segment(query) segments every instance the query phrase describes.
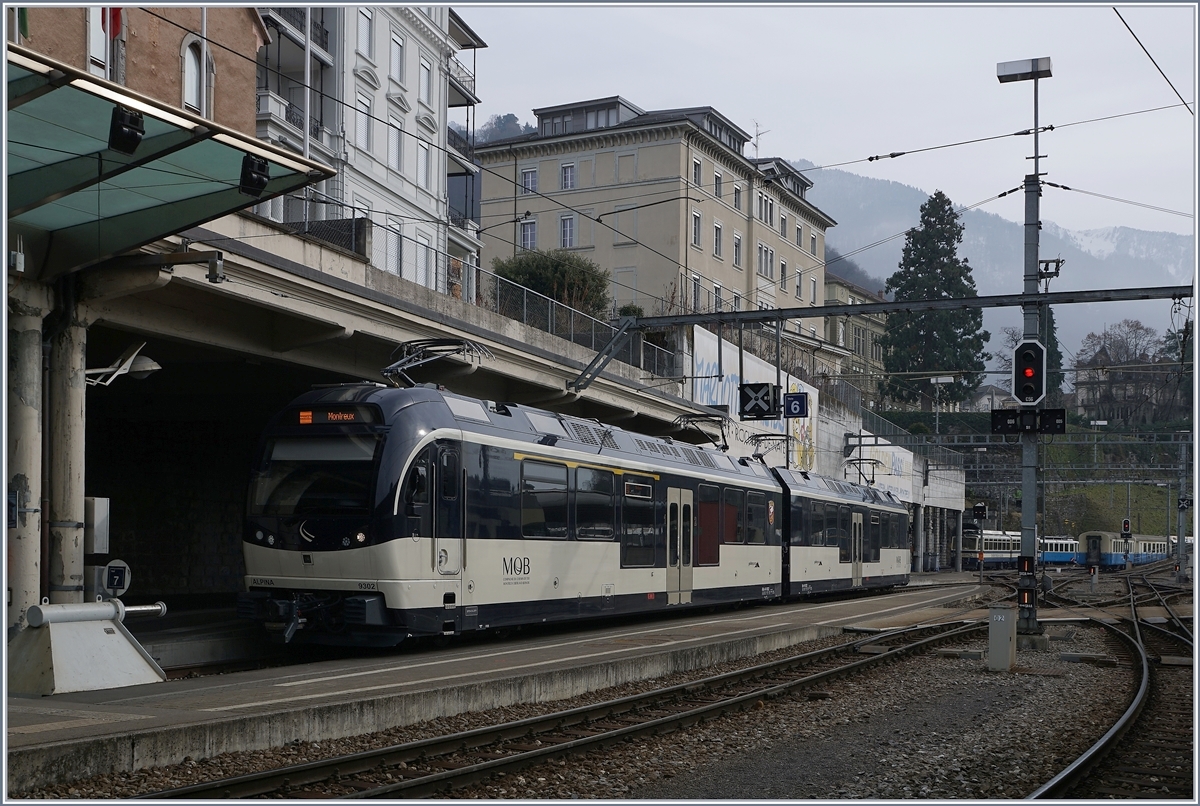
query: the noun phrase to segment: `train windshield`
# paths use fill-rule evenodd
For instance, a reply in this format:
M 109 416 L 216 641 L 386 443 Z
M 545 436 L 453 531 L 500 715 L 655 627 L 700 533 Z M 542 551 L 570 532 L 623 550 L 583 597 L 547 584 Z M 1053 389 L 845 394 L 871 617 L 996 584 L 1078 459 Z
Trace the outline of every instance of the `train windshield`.
M 264 461 L 251 481 L 249 514 L 261 516 L 365 515 L 370 514 L 376 454 L 381 441 L 373 435 L 340 434 L 335 436 L 275 438 L 267 446 Z

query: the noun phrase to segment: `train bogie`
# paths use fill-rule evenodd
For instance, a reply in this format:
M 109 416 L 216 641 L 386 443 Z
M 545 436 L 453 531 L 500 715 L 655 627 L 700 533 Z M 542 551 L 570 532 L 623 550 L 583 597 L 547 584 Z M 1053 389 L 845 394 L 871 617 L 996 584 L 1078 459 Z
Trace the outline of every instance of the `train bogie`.
M 239 602 L 239 614 L 260 620 L 277 639 L 388 646 L 409 638 L 695 606 L 771 600 L 823 590 L 903 584 L 908 579 L 907 514 L 900 501 L 865 487 L 765 467 L 709 451 L 533 409 L 471 400 L 429 388 L 398 390 L 365 385 L 313 391 L 282 412 L 267 431 L 252 481 L 244 545 L 247 590 Z

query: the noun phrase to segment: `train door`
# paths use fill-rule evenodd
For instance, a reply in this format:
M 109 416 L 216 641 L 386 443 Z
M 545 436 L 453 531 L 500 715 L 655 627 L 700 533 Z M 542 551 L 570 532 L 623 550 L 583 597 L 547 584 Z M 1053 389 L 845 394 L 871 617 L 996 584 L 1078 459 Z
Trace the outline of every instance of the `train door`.
M 852 587 L 858 587 L 862 585 L 863 541 L 863 513 L 854 510 L 851 515 L 851 559 Z
M 462 513 L 460 502 L 460 490 L 461 484 L 459 454 L 456 447 L 444 446 L 438 451 L 436 522 L 436 571 L 445 577 L 456 575 L 461 571 L 463 555 L 463 536 Z
M 425 448 L 410 465 L 405 478 L 401 500 L 400 524 L 401 534 L 414 540 L 432 536 L 431 478 L 429 465 L 432 448 Z
M 691 603 L 693 571 L 692 548 L 694 528 L 694 504 L 692 491 L 678 488 L 667 488 L 667 605 Z

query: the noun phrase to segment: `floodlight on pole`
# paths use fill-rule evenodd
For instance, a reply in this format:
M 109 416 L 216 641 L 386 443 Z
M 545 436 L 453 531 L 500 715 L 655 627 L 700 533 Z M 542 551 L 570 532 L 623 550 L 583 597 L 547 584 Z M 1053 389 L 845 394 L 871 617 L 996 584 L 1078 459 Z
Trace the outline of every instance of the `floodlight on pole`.
M 1052 77 L 1050 57 L 997 63 L 997 78 L 1001 84 L 1033 80 L 1033 172 L 1025 176 L 1024 264 L 1023 292 L 1031 297 L 1039 293 L 1039 230 L 1041 226 L 1040 201 L 1041 182 L 1039 136 L 1039 79 Z M 1038 437 L 1036 431 L 1021 432 L 1022 458 L 1022 505 L 1020 562 L 1028 561 L 1030 570 L 1037 550 Z M 1036 581 L 1032 573 L 1018 573 L 1018 632 L 1022 634 L 1041 634 L 1044 630 L 1037 622 Z M 1031 365 L 1033 376 L 1022 377 L 1020 382 L 1023 387 L 1030 381 L 1037 381 L 1024 395 L 1020 394 L 1015 380 L 1013 393 L 1031 415 L 1036 416 L 1033 410 L 1045 395 L 1044 359 Z M 1026 302 L 1023 306 L 1023 345 L 1037 343 L 1041 330 L 1041 305 Z

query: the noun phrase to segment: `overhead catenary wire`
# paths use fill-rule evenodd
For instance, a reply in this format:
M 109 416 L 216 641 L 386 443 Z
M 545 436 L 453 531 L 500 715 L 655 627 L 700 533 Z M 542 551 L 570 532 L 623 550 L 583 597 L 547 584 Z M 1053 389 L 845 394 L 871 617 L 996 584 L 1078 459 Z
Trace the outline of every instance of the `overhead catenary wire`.
M 1195 113 L 1188 103 L 1178 91 L 1146 47 L 1115 6 L 1113 10 L 1126 28 L 1172 90 L 1184 105 L 1187 110 L 1194 116 Z

